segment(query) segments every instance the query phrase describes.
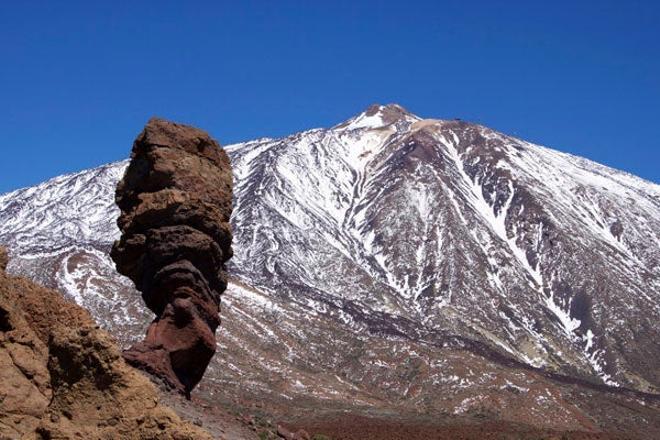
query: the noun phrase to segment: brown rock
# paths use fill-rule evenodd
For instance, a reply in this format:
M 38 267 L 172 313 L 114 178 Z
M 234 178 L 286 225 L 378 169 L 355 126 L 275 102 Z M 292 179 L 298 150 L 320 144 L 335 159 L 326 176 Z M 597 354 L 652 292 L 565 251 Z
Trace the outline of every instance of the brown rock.
M 148 329 L 145 340 L 126 351 L 123 355 L 129 363 L 153 375 L 167 387 L 188 395 L 201 379 L 215 351 L 215 331 L 220 323 L 219 314 L 220 296 L 228 284 L 225 263 L 232 255 L 230 219 L 232 207 L 232 174 L 228 156 L 207 133 L 195 128 L 154 118 L 150 120 L 134 143 L 129 167 L 117 188 L 116 200 L 121 212 L 118 222 L 123 237 L 115 243 L 111 254 L 119 272 L 132 279 L 148 307 L 157 315 Z
M 46 345 L 29 325 L 16 305 L 7 295 L 4 288 L 0 285 L 0 434 L 10 437 L 26 432 L 34 432 L 47 408 L 52 397 L 52 391 L 49 386 L 50 376 L 47 368 L 48 358 L 48 350 Z M 4 281 L 5 275 L 0 275 Z
M 4 247 L 0 246 L 0 271 L 5 271 L 8 263 L 8 255 L 6 250 Z
M 310 440 L 310 436 L 305 430 L 301 429 L 297 431 L 293 431 L 293 430 L 281 424 L 277 426 L 277 432 L 278 436 L 286 440 Z
M 104 331 L 99 329 L 85 310 L 67 301 L 56 292 L 36 285 L 24 279 L 7 276 L 4 272 L 0 272 L 0 438 L 116 438 L 139 439 L 153 438 L 166 439 L 211 439 L 206 432 L 182 420 L 168 408 L 158 404 L 157 390 L 146 378 L 126 364 L 112 338 Z

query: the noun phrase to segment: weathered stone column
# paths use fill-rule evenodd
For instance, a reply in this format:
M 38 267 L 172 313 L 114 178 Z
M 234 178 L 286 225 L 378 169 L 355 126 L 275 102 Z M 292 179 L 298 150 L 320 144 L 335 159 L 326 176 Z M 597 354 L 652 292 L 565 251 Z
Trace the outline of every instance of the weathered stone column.
M 121 239 L 114 244 L 111 255 L 119 272 L 130 278 L 141 293 L 146 304 L 156 315 L 144 340 L 123 353 L 128 363 L 153 375 L 169 388 L 183 392 L 188 396 L 201 379 L 215 351 L 215 331 L 220 323 L 219 314 L 220 297 L 227 284 L 226 261 L 232 256 L 230 218 L 232 207 L 232 173 L 228 156 L 206 132 L 192 127 L 152 118 L 134 142 L 129 166 L 117 187 L 116 200 L 121 212 L 117 223 L 122 232 Z

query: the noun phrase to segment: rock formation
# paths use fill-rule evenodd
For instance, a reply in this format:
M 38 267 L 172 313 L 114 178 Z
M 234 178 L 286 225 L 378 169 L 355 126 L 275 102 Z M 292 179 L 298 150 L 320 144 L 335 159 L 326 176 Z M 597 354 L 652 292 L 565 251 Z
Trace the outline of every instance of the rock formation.
M 70 438 L 103 439 L 116 438 L 139 439 L 153 438 L 172 439 L 210 439 L 209 435 L 200 429 L 183 421 L 172 411 L 159 403 L 157 390 L 146 378 L 126 364 L 112 338 L 97 326 L 85 310 L 63 298 L 59 293 L 39 286 L 25 279 L 9 276 L 0 269 L 0 438 Z
M 153 375 L 169 388 L 182 392 L 189 396 L 191 391 L 201 379 L 215 351 L 215 331 L 220 322 L 219 309 L 220 295 L 226 288 L 227 276 L 224 264 L 232 256 L 230 218 L 232 207 L 232 174 L 228 156 L 207 133 L 198 129 L 153 118 L 134 142 L 130 164 L 116 190 L 116 202 L 122 212 L 117 222 L 122 232 L 121 239 L 115 243 L 111 254 L 119 272 L 132 279 L 148 307 L 157 315 L 148 329 L 146 339 L 123 353 L 129 363 Z
M 0 247 L 0 271 L 5 271 L 8 263 L 8 258 L 7 251 L 2 247 Z

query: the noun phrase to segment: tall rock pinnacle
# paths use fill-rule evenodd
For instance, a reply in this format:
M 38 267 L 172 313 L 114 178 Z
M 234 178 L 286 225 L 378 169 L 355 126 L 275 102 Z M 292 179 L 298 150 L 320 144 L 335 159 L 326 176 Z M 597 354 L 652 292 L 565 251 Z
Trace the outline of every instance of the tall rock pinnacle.
M 111 255 L 119 272 L 130 278 L 141 293 L 146 304 L 156 315 L 144 340 L 123 353 L 128 362 L 160 379 L 166 386 L 188 395 L 201 379 L 215 351 L 215 331 L 220 323 L 219 314 L 220 296 L 227 286 L 226 261 L 232 256 L 230 219 L 232 208 L 232 173 L 228 156 L 205 131 L 152 117 L 134 143 L 129 167 L 116 189 L 116 202 L 122 212 L 117 222 L 122 232 L 121 239 L 114 244 Z

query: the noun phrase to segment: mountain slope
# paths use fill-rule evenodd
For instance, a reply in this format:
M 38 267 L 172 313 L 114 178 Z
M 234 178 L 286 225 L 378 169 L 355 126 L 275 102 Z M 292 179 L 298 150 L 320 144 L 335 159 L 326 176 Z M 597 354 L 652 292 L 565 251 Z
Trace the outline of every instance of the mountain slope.
M 253 285 L 270 288 L 298 303 L 305 300 L 335 304 L 356 304 L 358 309 L 409 319 L 419 333 L 441 331 L 481 340 L 523 362 L 586 377 L 597 376 L 606 383 L 631 385 L 644 390 L 657 385 L 658 346 L 653 342 L 660 311 L 659 298 L 660 191 L 657 186 L 588 161 L 512 139 L 482 127 L 455 121 L 421 121 L 397 107 L 376 108 L 332 130 L 315 130 L 277 141 L 264 141 L 228 147 L 236 170 L 237 213 L 235 219 L 237 253 L 235 274 Z
M 526 423 L 590 429 L 583 412 L 554 380 L 558 377 L 589 383 L 656 393 L 660 384 L 660 347 L 657 343 L 660 299 L 660 186 L 589 161 L 524 142 L 463 121 L 422 120 L 396 105 L 376 106 L 333 128 L 311 130 L 280 139 L 264 139 L 228 146 L 235 177 L 233 280 L 224 299 L 219 352 L 202 387 L 209 396 L 253 393 L 265 399 L 323 402 L 324 409 L 352 405 L 461 414 L 506 406 L 504 417 Z M 117 234 L 113 190 L 127 163 L 122 162 L 54 179 L 39 186 L 0 196 L 0 242 L 10 247 L 13 257 L 10 269 L 62 290 L 90 310 L 126 344 L 140 337 L 147 315 L 130 283 L 116 273 L 106 253 Z M 528 391 L 498 398 L 506 387 Z

